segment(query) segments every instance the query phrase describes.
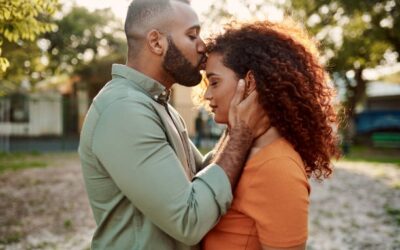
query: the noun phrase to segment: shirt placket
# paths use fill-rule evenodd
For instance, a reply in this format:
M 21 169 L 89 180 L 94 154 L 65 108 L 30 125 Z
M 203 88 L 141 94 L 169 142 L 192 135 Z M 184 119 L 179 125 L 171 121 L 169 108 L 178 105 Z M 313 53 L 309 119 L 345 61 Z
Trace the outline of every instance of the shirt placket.
M 158 97 L 158 95 L 154 96 L 157 101 L 158 102 L 163 105 L 175 128 L 178 134 L 179 134 L 180 140 L 183 146 L 186 162 L 186 164 L 185 171 L 190 180 L 191 179 L 192 179 L 194 175 L 194 172 L 191 165 L 192 165 L 190 161 L 190 150 L 188 146 L 188 142 L 186 137 L 182 133 L 182 132 L 177 124 L 177 122 L 175 118 L 171 113 L 168 106 L 169 93 L 168 92 L 164 90 Z

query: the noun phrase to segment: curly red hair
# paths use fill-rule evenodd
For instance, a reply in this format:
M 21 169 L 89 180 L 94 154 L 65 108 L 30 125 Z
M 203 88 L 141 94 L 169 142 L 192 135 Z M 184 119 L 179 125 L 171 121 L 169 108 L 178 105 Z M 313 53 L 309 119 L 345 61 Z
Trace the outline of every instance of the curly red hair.
M 319 179 L 328 177 L 332 172 L 331 157 L 339 157 L 338 140 L 334 127 L 337 121 L 337 116 L 332 103 L 335 94 L 334 89 L 330 86 L 328 74 L 320 63 L 316 44 L 306 33 L 302 28 L 290 21 L 275 23 L 264 21 L 238 25 L 235 23 L 231 24 L 225 29 L 225 33 L 209 39 L 207 46 L 208 53 L 221 53 L 224 65 L 234 71 L 238 78 L 244 78 L 249 71 L 253 73 L 260 102 L 269 116 L 272 126 L 276 127 L 282 136 L 290 142 L 303 159 L 308 177 L 313 176 Z

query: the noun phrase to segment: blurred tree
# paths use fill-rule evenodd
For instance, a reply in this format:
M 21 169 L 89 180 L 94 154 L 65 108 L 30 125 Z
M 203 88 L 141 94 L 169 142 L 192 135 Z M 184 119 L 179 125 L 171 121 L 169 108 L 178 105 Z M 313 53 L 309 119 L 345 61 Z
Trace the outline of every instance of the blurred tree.
M 7 94 L 9 92 L 19 89 L 30 90 L 32 85 L 41 80 L 42 80 L 40 73 L 45 70 L 46 66 L 42 61 L 46 58 L 43 55 L 43 51 L 41 51 L 35 42 L 27 41 L 23 41 L 16 43 L 11 43 L 6 41 L 3 45 L 5 56 L 11 60 L 11 64 L 5 72 L 0 72 L 0 80 L 3 88 L 0 91 L 0 96 Z
M 112 54 L 96 59 L 90 64 L 84 65 L 77 70 L 76 73 L 80 77 L 81 83 L 81 87 L 87 88 L 88 92 L 88 96 L 91 101 L 97 94 L 107 81 L 111 80 L 111 64 L 116 63 L 124 64 L 126 59 L 125 58 L 125 54 L 114 53 Z M 87 85 L 82 87 L 82 83 Z
M 288 9 L 291 9 L 299 15 L 311 32 L 322 43 L 324 58 L 327 63 L 328 69 L 332 74 L 338 87 L 345 89 L 344 94 L 344 113 L 350 120 L 354 116 L 356 106 L 365 96 L 367 81 L 363 73 L 365 69 L 372 68 L 390 63 L 398 62 L 398 57 L 400 53 L 400 33 L 398 27 L 400 27 L 400 0 L 370 1 L 356 1 L 336 0 L 332 1 L 324 0 L 294 0 L 288 3 Z
M 56 25 L 47 21 L 50 16 L 54 14 L 58 7 L 58 0 L 15 0 L 11 1 L 7 0 L 0 0 L 0 73 L 6 71 L 10 64 L 7 57 L 2 57 L 2 47 L 5 42 L 21 44 L 23 40 L 28 41 L 34 41 L 37 37 L 37 36 L 46 32 L 54 31 L 56 29 Z
M 56 22 L 59 27 L 59 32 L 52 33 L 48 33 L 45 38 L 49 41 L 48 55 L 50 60 L 48 71 L 48 75 L 55 74 L 65 74 L 78 76 L 76 81 L 76 87 L 87 89 L 90 101 L 94 97 L 101 88 L 111 77 L 111 65 L 114 63 L 124 63 L 127 49 L 123 27 L 121 21 L 116 19 L 111 9 L 96 10 L 92 12 L 83 7 L 74 6 L 62 19 Z
M 90 12 L 86 8 L 82 7 L 73 6 L 71 10 L 61 19 L 55 22 L 59 28 L 57 32 L 51 33 L 47 33 L 44 38 L 48 40 L 48 49 L 49 65 L 48 69 L 50 74 L 73 73 L 84 65 L 88 65 L 104 56 L 115 53 L 120 55 L 124 55 L 126 51 L 126 46 L 124 46 L 124 34 L 122 29 L 123 25 L 117 20 L 110 9 L 103 9 Z
M 66 78 L 71 78 L 72 75 L 78 75 L 86 79 L 90 79 L 84 74 L 103 74 L 81 69 L 91 67 L 95 68 L 97 64 L 103 64 L 105 61 L 110 63 L 108 57 L 119 58 L 118 62 L 122 62 L 126 51 L 126 47 L 121 23 L 114 17 L 110 9 L 98 10 L 91 12 L 83 7 L 79 7 L 73 6 L 69 11 L 54 21 L 58 28 L 55 32 L 43 34 L 34 42 L 27 41 L 15 43 L 4 42 L 5 53 L 8 58 L 12 59 L 12 63 L 7 71 L 0 74 L 0 79 L 3 86 L 10 90 L 17 89 L 23 87 L 30 89 L 38 83 L 50 82 L 53 84 L 64 82 Z M 107 81 L 103 78 L 103 83 Z

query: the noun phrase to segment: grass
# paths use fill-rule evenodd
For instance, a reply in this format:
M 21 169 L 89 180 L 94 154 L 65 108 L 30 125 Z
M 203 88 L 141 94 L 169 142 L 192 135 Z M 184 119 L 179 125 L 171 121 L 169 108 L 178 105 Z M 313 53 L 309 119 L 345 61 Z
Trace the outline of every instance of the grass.
M 399 227 L 400 225 L 400 209 L 394 208 L 387 206 L 385 206 L 386 213 L 393 218 L 396 222 Z
M 380 148 L 361 146 L 356 146 L 352 145 L 350 149 L 350 153 L 342 158 L 342 160 L 349 161 L 356 161 L 354 162 L 361 161 L 366 162 L 387 163 L 391 163 L 396 165 L 400 167 L 400 149 L 388 148 Z M 208 153 L 212 149 L 206 148 L 199 148 L 200 152 L 204 154 Z
M 21 233 L 17 232 L 14 232 L 10 234 L 5 237 L 1 238 L 0 239 L 0 244 L 4 244 L 5 245 L 14 243 L 18 243 L 21 239 L 22 236 Z
M 66 229 L 70 229 L 72 226 L 72 221 L 69 219 L 65 220 L 64 221 L 64 228 Z
M 361 146 L 351 146 L 350 153 L 343 158 L 343 160 L 352 161 L 363 161 L 381 163 L 391 163 L 396 165 L 400 167 L 400 149 L 388 148 L 380 148 Z
M 40 153 L 35 152 L 31 152 L 29 153 L 0 153 L 0 174 L 6 171 L 16 171 L 24 169 L 33 168 L 39 168 L 46 167 L 47 163 L 43 160 Z

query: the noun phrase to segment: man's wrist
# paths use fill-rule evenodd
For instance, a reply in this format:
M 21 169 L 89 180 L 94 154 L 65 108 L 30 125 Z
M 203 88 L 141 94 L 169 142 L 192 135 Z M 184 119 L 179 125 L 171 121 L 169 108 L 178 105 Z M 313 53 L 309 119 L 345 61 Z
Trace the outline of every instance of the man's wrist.
M 238 126 L 231 128 L 225 145 L 220 154 L 218 154 L 215 160 L 216 164 L 217 164 L 223 168 L 227 175 L 230 181 L 233 189 L 234 188 L 240 175 L 242 169 L 246 161 L 248 152 L 252 144 L 253 139 L 251 130 L 244 124 L 241 124 Z
M 255 136 L 255 134 L 245 122 L 241 121 L 237 122 L 235 127 L 231 127 L 228 131 L 228 134 L 231 136 L 239 136 L 242 138 L 246 138 L 250 140 L 250 145 Z

